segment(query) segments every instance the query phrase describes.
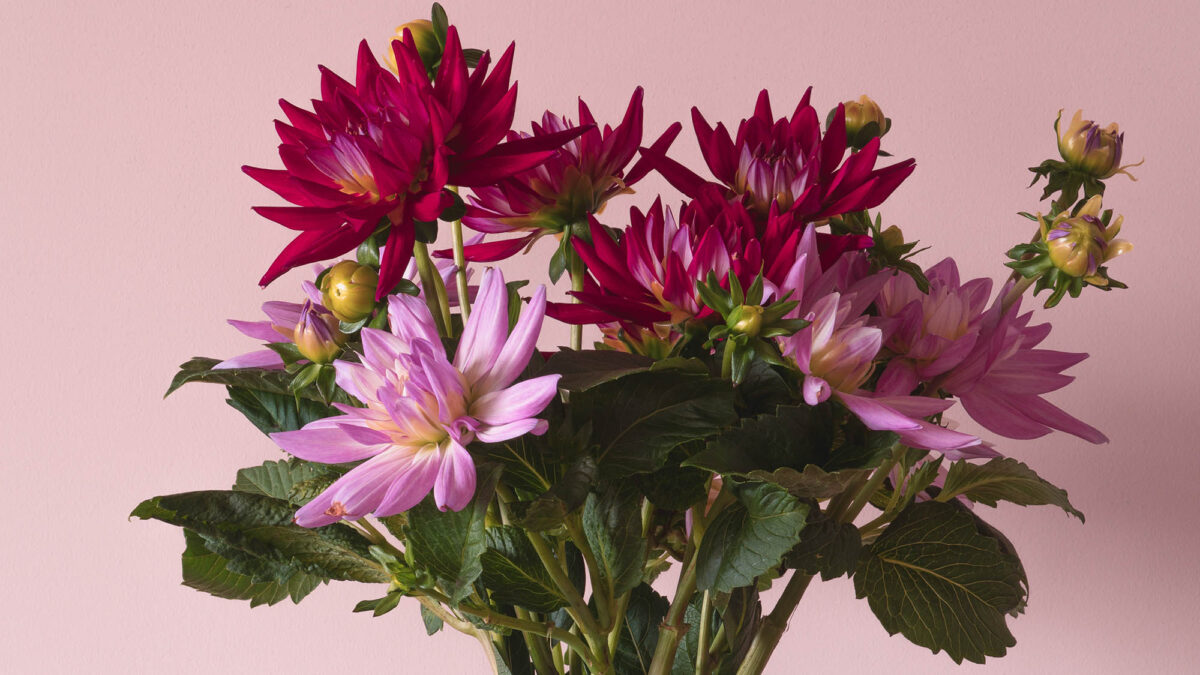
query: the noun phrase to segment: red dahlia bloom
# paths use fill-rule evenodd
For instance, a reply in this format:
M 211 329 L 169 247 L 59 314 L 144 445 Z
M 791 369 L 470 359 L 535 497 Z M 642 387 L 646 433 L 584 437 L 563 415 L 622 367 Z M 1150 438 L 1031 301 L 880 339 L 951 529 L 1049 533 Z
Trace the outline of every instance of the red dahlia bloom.
M 579 129 L 540 138 L 501 143 L 510 128 L 515 108 L 516 85 L 509 86 L 513 45 L 508 48 L 489 76 L 490 55 L 485 54 L 469 74 L 456 29 L 450 26 L 438 75 L 430 83 L 410 32 L 392 43 L 397 67 L 395 75 L 379 65 L 364 40 L 360 45 L 356 78 L 354 85 L 321 66 L 321 98 L 312 102 L 312 113 L 284 101 L 280 102 L 289 123 L 275 122 L 282 142 L 279 148 L 284 170 L 243 167 L 243 171 L 297 206 L 291 207 L 256 207 L 255 212 L 300 233 L 279 255 L 259 282 L 264 286 L 293 267 L 345 254 L 372 235 L 384 217 L 391 227 L 381 265 L 377 297 L 384 297 L 399 281 L 410 257 L 415 236 L 414 221 L 434 221 L 452 199 L 443 187 L 483 185 L 527 169 L 546 159 L 560 145 L 583 131 Z
M 843 162 L 847 148 L 844 105 L 839 104 L 826 133 L 822 135 L 817 112 L 809 103 L 811 87 L 804 95 L 791 118 L 774 119 L 766 90 L 761 91 L 753 117 L 740 122 L 734 139 L 722 124 L 711 127 L 696 107 L 692 109 L 694 127 L 702 153 L 710 169 L 728 196 L 740 200 L 760 219 L 767 217 L 774 203 L 782 213 L 792 215 L 799 224 L 874 207 L 883 202 L 914 169 L 916 163 L 911 158 L 878 170 L 874 166 L 879 154 L 879 139 L 874 139 Z M 665 178 L 688 196 L 696 198 L 710 182 L 662 154 L 647 152 L 646 156 Z
M 479 232 L 490 233 L 522 232 L 525 236 L 468 247 L 465 253 L 468 260 L 493 261 L 512 256 L 546 234 L 560 233 L 574 225 L 587 222 L 588 216 L 601 213 L 607 201 L 620 194 L 632 192 L 630 187 L 646 175 L 651 168 L 644 161 L 636 163 L 629 172 L 624 171 L 640 147 L 643 131 L 643 89 L 639 86 L 632 96 L 623 119 L 616 127 L 598 128 L 590 110 L 581 98 L 578 103 L 578 124 L 591 129 L 564 145 L 540 165 L 492 185 L 474 188 L 463 223 Z M 509 139 L 537 139 L 566 133 L 577 127 L 570 119 L 547 111 L 540 124 L 532 123 L 532 134 L 510 132 Z M 658 152 L 666 152 L 682 127 L 675 122 L 651 147 Z

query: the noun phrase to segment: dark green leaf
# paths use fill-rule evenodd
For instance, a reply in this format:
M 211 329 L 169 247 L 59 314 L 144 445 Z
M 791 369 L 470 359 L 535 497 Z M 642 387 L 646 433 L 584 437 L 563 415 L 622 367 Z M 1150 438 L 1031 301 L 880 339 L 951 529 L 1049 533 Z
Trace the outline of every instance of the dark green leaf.
M 734 589 L 724 601 L 719 613 L 721 622 L 726 630 L 726 641 L 731 647 L 731 655 L 726 659 L 726 663 L 740 664 L 748 651 L 762 618 L 762 607 L 757 589 L 751 586 Z
M 328 478 L 327 485 L 343 472 L 328 465 L 322 465 L 294 458 L 288 460 L 268 461 L 259 466 L 245 468 L 238 471 L 233 490 L 264 495 L 287 501 L 299 506 L 308 502 L 315 494 L 308 494 L 303 490 L 297 493 L 297 486 L 307 487 L 309 482 L 320 477 Z
M 308 574 L 293 568 L 280 573 L 285 581 L 264 580 L 256 581 L 249 576 L 230 571 L 227 567 L 229 560 L 212 552 L 206 547 L 204 538 L 192 530 L 184 529 L 186 547 L 182 557 L 182 573 L 184 585 L 221 598 L 250 600 L 251 608 L 262 604 L 273 605 L 289 596 L 297 604 L 323 581 L 322 577 Z
M 264 391 L 289 396 L 293 396 L 290 387 L 292 377 L 284 371 L 247 368 L 211 370 L 220 360 L 204 357 L 195 357 L 180 366 L 180 370 L 173 379 L 164 397 L 172 393 L 185 384 L 192 382 L 204 382 L 220 384 L 258 391 Z M 302 391 L 297 394 L 302 398 L 320 400 L 316 391 Z M 351 402 L 344 393 L 340 393 L 336 400 L 343 403 Z
M 337 410 L 317 401 L 297 397 L 291 394 L 282 394 L 230 386 L 227 390 L 229 397 L 226 402 L 232 407 L 240 412 L 257 428 L 265 434 L 296 430 L 314 420 L 342 414 Z
M 754 583 L 755 578 L 779 564 L 785 553 L 794 547 L 798 541 L 809 509 L 808 504 L 801 502 L 780 487 L 769 483 L 753 483 L 738 489 L 738 501 L 726 507 L 714 520 L 705 532 L 697 556 L 697 588 L 725 592 Z
M 354 606 L 353 612 L 365 612 L 370 611 L 375 618 L 394 610 L 404 595 L 401 591 L 392 591 L 381 598 L 370 600 L 361 601 Z
M 444 623 L 442 619 L 431 611 L 424 605 L 420 605 L 420 613 L 428 635 L 432 636 L 442 630 Z
M 510 526 L 499 526 L 486 529 L 487 550 L 482 555 L 482 579 L 494 602 L 519 606 L 535 612 L 547 613 L 569 604 L 562 595 L 537 555 L 524 530 Z
M 615 351 L 588 350 L 584 351 L 562 350 L 551 355 L 546 364 L 545 374 L 562 374 L 558 387 L 572 392 L 581 391 L 635 373 L 647 371 L 655 363 L 650 358 L 638 355 Z
M 670 603 L 646 584 L 641 584 L 632 590 L 619 642 L 613 657 L 615 672 L 623 674 L 646 673 L 651 663 L 658 640 L 659 627 L 665 617 Z
M 294 509 L 288 502 L 263 495 L 231 491 L 201 491 L 155 497 L 144 501 L 131 513 L 131 517 L 154 519 L 192 530 L 204 537 L 210 550 L 227 558 L 236 554 L 247 563 L 270 565 L 276 568 L 289 566 L 320 577 L 369 583 L 386 583 L 390 578 L 370 556 L 367 541 L 353 530 L 337 525 L 315 528 L 304 528 L 292 523 Z
M 582 522 L 584 533 L 595 555 L 598 568 L 596 572 L 600 579 L 611 586 L 614 596 L 619 597 L 641 583 L 646 555 L 646 539 L 642 536 L 641 513 L 641 501 L 639 493 L 631 487 L 620 488 L 610 485 L 599 494 L 593 493 L 588 495 L 583 511 Z
M 800 469 L 809 464 L 824 464 L 834 443 L 832 406 L 779 406 L 774 413 L 743 419 L 740 425 L 725 431 L 709 441 L 705 449 L 687 461 L 686 465 L 697 466 L 721 474 L 747 474 L 756 470 L 772 471 L 783 466 Z
M 856 596 L 867 598 L 871 608 L 889 634 L 902 633 L 908 640 L 937 652 L 943 650 L 958 664 L 965 660 L 983 664 L 987 656 L 1000 657 L 1016 642 L 1006 626 L 1005 615 L 1022 605 L 1027 593 L 1023 570 L 1014 552 L 989 533 L 985 525 L 960 505 L 930 501 L 913 504 L 900 513 L 861 557 L 854 578 Z
M 648 473 L 660 468 L 671 450 L 684 443 L 706 438 L 737 420 L 732 393 L 728 381 L 668 371 L 637 373 L 571 395 L 570 416 L 577 427 L 587 422 L 592 427 L 592 442 L 598 446 L 597 458 L 602 478 L 618 478 L 638 473 Z
M 472 585 L 482 572 L 481 558 L 486 548 L 485 517 L 495 487 L 496 471 L 489 476 L 480 476 L 474 500 L 460 511 L 439 511 L 431 495 L 408 512 L 408 524 L 406 528 L 406 539 L 415 565 L 432 573 L 455 606 L 471 593 Z
M 597 476 L 598 469 L 594 459 L 589 456 L 584 456 L 567 468 L 562 477 L 545 492 L 530 502 L 522 502 L 513 505 L 514 513 L 520 526 L 533 531 L 546 531 L 560 526 L 567 515 L 583 505 Z
M 840 523 L 822 514 L 810 518 L 801 534 L 800 543 L 787 554 L 785 561 L 788 566 L 807 574 L 813 575 L 820 574 L 822 579 L 827 581 L 852 572 L 855 568 L 861 551 L 861 538 L 858 528 L 851 523 Z
M 815 464 L 805 465 L 803 472 L 785 466 L 772 472 L 758 470 L 750 472 L 748 476 L 755 480 L 773 483 L 782 487 L 797 498 L 823 500 L 836 496 L 871 473 L 871 469 L 849 469 L 828 473 Z
M 669 455 L 663 467 L 655 472 L 634 476 L 633 480 L 648 500 L 658 508 L 675 511 L 684 511 L 707 496 L 707 485 L 712 472 L 693 467 L 681 466 L 681 463 L 696 451 L 696 446 L 703 448 L 703 442 L 693 442 L 678 446 Z
M 947 501 L 961 495 L 975 502 L 994 507 L 1001 500 L 1025 506 L 1032 505 L 1055 505 L 1084 521 L 1084 516 L 1069 503 L 1067 492 L 1044 480 L 1025 464 L 1010 458 L 995 458 L 983 464 L 972 464 L 964 460 L 953 463 L 949 469 L 945 482 L 937 497 L 938 501 Z

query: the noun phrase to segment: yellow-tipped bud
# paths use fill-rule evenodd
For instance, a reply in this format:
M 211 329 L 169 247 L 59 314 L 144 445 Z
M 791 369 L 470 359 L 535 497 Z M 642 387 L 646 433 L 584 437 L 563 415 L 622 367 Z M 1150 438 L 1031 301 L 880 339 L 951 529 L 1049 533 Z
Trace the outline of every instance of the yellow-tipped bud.
M 1132 249 L 1132 244 L 1126 241 L 1114 239 L 1121 229 L 1124 217 L 1118 216 L 1106 226 L 1101 218 L 1102 198 L 1098 194 L 1087 201 L 1076 215 L 1072 216 L 1068 213 L 1059 214 L 1050 225 L 1040 218 L 1044 238 L 1051 262 L 1062 272 L 1073 277 L 1081 277 L 1089 283 L 1100 286 L 1107 285 L 1107 280 L 1097 272 L 1100 265 Z
M 757 336 L 762 329 L 764 308 L 758 305 L 742 305 L 733 310 L 730 316 L 731 321 L 730 328 L 734 332 L 752 337 Z
M 428 64 L 440 57 L 441 48 L 438 43 L 432 21 L 425 19 L 408 22 L 396 28 L 394 40 L 403 41 L 405 28 L 411 32 L 414 44 L 422 60 Z M 394 74 L 398 71 L 394 53 L 390 44 L 384 53 L 384 59 L 388 67 Z
M 1128 174 L 1124 169 L 1135 165 L 1120 166 L 1123 147 L 1123 136 L 1116 122 L 1102 128 L 1093 121 L 1082 119 L 1082 111 L 1078 109 L 1065 129 L 1061 124 L 1062 110 L 1055 124 L 1058 135 L 1058 146 L 1062 157 L 1072 168 L 1099 179 L 1106 179 L 1120 172 Z
M 293 341 L 301 355 L 315 363 L 330 363 L 341 351 L 341 346 L 348 337 L 340 331 L 337 318 L 330 314 L 319 311 L 310 303 L 306 303 L 301 311 L 301 315 L 293 333 Z
M 879 105 L 864 94 L 856 101 L 848 101 L 844 102 L 846 130 L 849 138 L 853 139 L 862 129 L 872 122 L 878 125 L 878 136 L 882 136 L 887 130 L 887 121 Z
M 374 269 L 346 260 L 336 264 L 326 273 L 321 283 L 322 301 L 325 307 L 329 309 L 337 319 L 349 323 L 355 323 L 370 316 L 374 308 L 376 291 L 378 283 L 378 274 Z

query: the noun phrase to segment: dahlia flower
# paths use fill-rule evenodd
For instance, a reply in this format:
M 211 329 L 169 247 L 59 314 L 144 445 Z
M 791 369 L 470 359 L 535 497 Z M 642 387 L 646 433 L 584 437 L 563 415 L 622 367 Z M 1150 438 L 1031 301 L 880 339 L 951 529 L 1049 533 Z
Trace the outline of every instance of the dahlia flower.
M 713 128 L 695 107 L 692 111 L 693 123 L 702 153 L 710 169 L 730 197 L 740 200 L 759 218 L 766 218 L 773 204 L 783 213 L 793 214 L 798 224 L 874 207 L 883 202 L 915 168 L 912 158 L 884 168 L 874 168 L 879 152 L 879 139 L 873 139 L 843 162 L 847 148 L 844 105 L 839 104 L 824 135 L 821 131 L 817 113 L 809 103 L 811 87 L 804 95 L 791 118 L 774 119 L 766 89 L 760 93 L 753 117 L 741 121 L 734 139 L 720 122 Z M 649 162 L 675 187 L 694 198 L 710 183 L 682 165 L 660 153 L 643 153 Z
M 843 302 L 839 293 L 834 292 L 818 300 L 805 318 L 813 323 L 793 335 L 780 339 L 782 353 L 792 358 L 804 375 L 802 393 L 806 404 L 816 405 L 834 397 L 853 413 L 870 429 L 894 431 L 906 445 L 940 451 L 951 459 L 990 455 L 992 451 L 980 445 L 980 439 L 927 422 L 922 418 L 937 414 L 954 405 L 952 400 L 902 395 L 878 396 L 862 388 L 869 378 L 882 345 L 882 329 L 866 325 L 869 317 L 853 315 L 851 305 Z
M 899 273 L 889 277 L 874 301 L 885 327 L 883 346 L 894 354 L 880 378 L 876 391 L 907 395 L 921 382 L 927 382 L 962 362 L 974 347 L 979 334 L 992 285 L 991 279 L 981 278 L 961 284 L 954 259 L 946 258 L 925 272 L 930 284 L 928 293 L 922 293 L 910 275 Z
M 1071 277 L 1079 277 L 1096 286 L 1107 286 L 1110 282 L 1105 276 L 1098 273 L 1101 265 L 1131 250 L 1133 246 L 1129 241 L 1116 239 L 1123 222 L 1123 215 L 1107 224 L 1100 218 L 1103 207 L 1101 195 L 1095 195 L 1088 200 L 1073 217 L 1069 212 L 1062 212 L 1049 223 L 1039 215 L 1039 222 L 1050 260 L 1056 268 Z
M 631 98 L 623 119 L 616 127 L 597 128 L 590 110 L 581 98 L 578 103 L 578 123 L 591 129 L 564 145 L 542 164 L 492 185 L 475 187 L 462 223 L 483 233 L 527 233 L 518 238 L 491 242 L 465 249 L 467 260 L 491 261 L 510 256 L 527 247 L 543 235 L 560 233 L 573 225 L 586 223 L 588 216 L 601 213 L 607 201 L 620 194 L 632 192 L 631 187 L 650 171 L 647 162 L 637 162 L 627 174 L 624 170 L 636 153 L 642 138 L 642 88 L 638 87 Z M 511 132 L 509 139 L 538 138 L 567 132 L 578 127 L 567 118 L 546 111 L 540 124 L 532 124 L 532 134 Z M 682 127 L 676 122 L 650 147 L 658 153 L 666 152 Z
M 509 47 L 489 76 L 490 57 L 485 54 L 469 75 L 456 29 L 450 26 L 438 75 L 431 83 L 410 32 L 392 44 L 397 74 L 380 66 L 364 40 L 360 45 L 356 81 L 353 85 L 322 66 L 322 98 L 313 101 L 312 113 L 284 101 L 280 102 L 289 123 L 276 122 L 284 170 L 243 167 L 243 171 L 297 206 L 255 208 L 257 213 L 300 233 L 279 255 L 259 282 L 264 286 L 293 267 L 345 254 L 372 235 L 383 219 L 392 225 L 382 260 L 376 299 L 384 297 L 398 282 L 412 251 L 416 221 L 433 222 L 453 200 L 445 185 L 479 186 L 534 166 L 583 130 L 501 143 L 512 122 L 517 86 L 508 86 L 513 46 Z
M 1060 389 L 1075 379 L 1071 376 L 1063 375 L 1062 371 L 1086 359 L 1087 353 L 1071 353 L 1035 348 L 1049 335 L 1051 324 L 1029 325 L 1033 312 L 1018 315 L 1020 299 L 1006 310 L 1001 301 L 1009 292 L 1005 287 L 985 316 L 975 346 L 959 365 L 934 380 L 931 386 L 957 396 L 967 413 L 978 423 L 996 434 L 1015 439 L 1039 438 L 1055 428 L 1096 444 L 1108 442 L 1105 435 L 1043 399 L 1041 395 Z
M 415 297 L 399 295 L 389 297 L 390 332 L 364 328 L 362 362 L 335 361 L 337 385 L 366 406 L 334 405 L 345 414 L 312 422 L 299 430 L 272 434 L 272 439 L 284 450 L 305 460 L 324 463 L 364 461 L 295 513 L 298 525 L 313 527 L 372 514 L 379 516 L 393 515 L 413 507 L 431 491 L 439 509 L 461 510 L 472 500 L 476 485 L 475 463 L 466 448 L 472 441 L 499 442 L 529 433 L 544 434 L 548 423 L 535 417 L 556 394 L 559 375 L 544 376 L 512 384 L 526 366 L 535 346 L 545 311 L 545 288 L 539 287 L 509 335 L 508 328 L 508 292 L 500 271 L 485 271 L 477 304 L 467 321 L 453 361 L 448 360 L 427 305 Z

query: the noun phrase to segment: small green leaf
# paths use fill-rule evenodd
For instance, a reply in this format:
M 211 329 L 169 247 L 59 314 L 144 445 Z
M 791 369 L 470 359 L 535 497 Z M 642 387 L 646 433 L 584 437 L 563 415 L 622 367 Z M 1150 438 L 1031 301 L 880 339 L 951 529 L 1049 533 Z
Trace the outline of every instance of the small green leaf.
M 856 596 L 867 598 L 871 608 L 889 634 L 901 633 L 914 643 L 937 652 L 943 650 L 956 662 L 984 663 L 986 657 L 1001 657 L 1016 643 L 1006 624 L 1005 615 L 1023 605 L 1027 592 L 1023 569 L 1010 546 L 993 536 L 989 528 L 959 504 L 931 501 L 914 504 L 903 510 L 861 557 L 854 578 Z
M 173 379 L 164 397 L 169 395 L 185 384 L 192 382 L 205 382 L 237 387 L 257 391 L 262 391 L 291 396 L 291 376 L 284 371 L 247 368 L 212 370 L 213 366 L 221 360 L 203 357 L 195 357 L 180 366 L 180 370 Z M 313 391 L 303 391 L 297 394 L 301 397 L 319 401 L 319 395 Z M 350 403 L 349 398 L 343 395 L 336 400 L 342 403 Z
M 641 584 L 632 590 L 617 648 L 613 656 L 613 665 L 616 673 L 647 673 L 658 642 L 659 628 L 665 617 L 669 608 L 669 602 L 646 584 Z
M 753 483 L 739 489 L 737 502 L 726 507 L 714 520 L 705 532 L 697 556 L 697 588 L 725 592 L 754 583 L 755 578 L 779 564 L 785 554 L 798 543 L 809 509 L 808 504 L 800 502 L 781 487 L 768 483 Z
M 444 621 L 438 616 L 428 609 L 425 605 L 421 605 L 420 610 L 421 616 L 427 632 L 427 635 L 431 636 L 439 632 L 444 627 Z
M 1035 505 L 1054 505 L 1084 521 L 1084 515 L 1070 504 L 1067 493 L 1042 478 L 1025 464 L 1010 458 L 994 458 L 983 464 L 972 464 L 964 460 L 954 462 L 950 467 L 943 486 L 937 497 L 937 501 L 945 502 L 961 495 L 975 502 L 995 507 L 998 501 L 1006 501 L 1024 506 Z

